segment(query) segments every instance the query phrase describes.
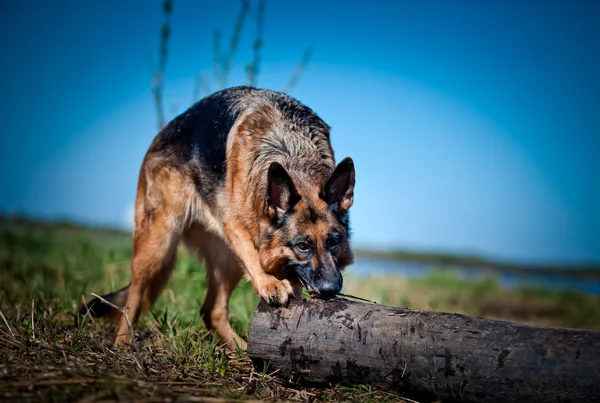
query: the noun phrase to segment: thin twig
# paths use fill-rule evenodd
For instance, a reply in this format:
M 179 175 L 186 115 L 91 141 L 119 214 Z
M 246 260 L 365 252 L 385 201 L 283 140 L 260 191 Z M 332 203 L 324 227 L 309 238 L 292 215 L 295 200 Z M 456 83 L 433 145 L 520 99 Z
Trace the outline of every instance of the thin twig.
M 34 316 L 34 299 L 32 299 L 31 319 L 32 329 L 32 337 L 35 341 L 35 333 Z
M 201 91 L 201 85 L 202 75 L 200 72 L 195 78 L 193 91 L 192 96 L 192 104 L 199 100 Z
M 208 95 L 212 93 L 210 81 L 209 77 L 208 79 L 204 74 L 200 74 L 201 84 L 201 90 L 202 90 L 204 94 Z
M 263 45 L 264 21 L 264 16 L 266 0 L 260 0 L 258 5 L 257 14 L 257 32 L 255 41 L 253 47 L 253 58 L 252 62 L 248 65 L 247 69 L 248 77 L 248 84 L 251 86 L 256 86 L 259 72 L 260 68 L 260 60 L 261 62 L 260 53 Z
M 136 355 L 134 355 L 134 359 L 139 369 L 144 370 L 141 364 L 138 360 L 136 356 L 139 352 L 135 343 L 135 336 L 132 324 L 129 317 L 128 313 L 129 307 L 123 308 L 118 306 L 98 295 L 92 292 L 91 295 L 97 298 L 102 302 L 107 304 L 120 312 L 124 315 L 126 322 L 128 326 L 131 338 L 131 343 L 135 351 Z
M 222 60 L 221 88 L 225 88 L 227 86 L 229 74 L 232 66 L 233 60 L 237 51 L 243 28 L 250 5 L 249 0 L 241 0 L 242 5 L 235 23 L 230 43 L 229 51 Z
M 350 298 L 367 302 L 375 304 L 378 302 L 373 301 L 358 297 L 349 294 L 345 294 L 339 293 L 338 295 L 343 297 Z
M 229 402 L 233 401 L 229 398 L 210 397 L 206 396 L 200 396 L 188 395 L 190 396 L 185 396 L 182 400 L 189 402 L 213 403 L 223 403 Z M 250 403 L 261 402 L 260 400 L 244 400 L 245 402 Z
M 167 61 L 168 51 L 168 41 L 171 33 L 170 24 L 170 17 L 173 7 L 172 0 L 164 0 L 163 6 L 164 22 L 160 32 L 160 36 L 161 40 L 159 50 L 159 59 L 154 76 L 151 90 L 153 95 L 157 116 L 159 129 L 162 129 L 165 125 L 165 120 L 163 100 L 165 69 Z
M 73 379 L 58 379 L 36 380 L 29 380 L 13 382 L 8 384 L 9 386 L 14 387 L 44 386 L 70 385 L 77 384 L 102 383 L 106 383 L 108 381 L 106 379 L 98 378 L 77 378 Z M 119 383 L 129 383 L 132 381 L 122 380 L 111 376 L 110 382 Z
M 92 323 L 95 324 L 95 320 L 93 317 L 93 315 L 90 315 L 90 311 L 85 299 L 84 295 L 82 293 L 81 297 L 82 303 L 86 310 L 86 315 L 84 316 L 84 320 L 88 317 L 89 317 Z
M 2 335 L 6 335 L 6 337 L 4 337 L 0 338 L 0 342 L 4 342 L 13 346 L 17 348 L 20 348 L 21 346 L 22 345 L 18 343 L 16 339 L 13 340 L 8 337 L 8 333 L 2 330 L 0 330 L 0 334 Z
M 103 390 L 98 393 L 86 396 L 83 398 L 77 401 L 77 403 L 91 403 L 100 400 L 113 393 L 111 390 Z
M 221 32 L 219 29 L 215 29 L 213 36 L 213 67 L 212 71 L 214 79 L 218 80 L 221 73 L 222 67 L 223 62 L 222 61 L 223 56 L 221 50 Z
M 303 56 L 294 73 L 291 77 L 287 84 L 284 88 L 283 92 L 288 93 L 295 87 L 298 81 L 304 70 L 308 64 L 312 55 L 312 48 L 307 48 L 304 53 Z
M 96 382 L 103 383 L 106 381 L 102 379 L 88 378 L 81 378 L 79 379 L 58 379 L 42 380 L 38 381 L 34 380 L 32 381 L 28 380 L 10 383 L 9 386 L 13 388 L 23 387 L 40 386 L 55 386 L 60 385 L 81 384 L 94 383 Z
M 11 334 L 13 338 L 16 338 L 12 330 L 12 329 L 7 320 L 3 314 L 1 310 L 0 311 L 0 318 L 1 316 L 3 320 Z

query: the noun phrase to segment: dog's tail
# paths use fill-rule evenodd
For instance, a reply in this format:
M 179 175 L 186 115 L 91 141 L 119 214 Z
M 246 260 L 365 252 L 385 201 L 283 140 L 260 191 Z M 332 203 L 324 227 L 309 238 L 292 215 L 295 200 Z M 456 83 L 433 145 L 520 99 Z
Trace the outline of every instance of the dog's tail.
M 105 303 L 98 298 L 95 298 L 85 304 L 82 304 L 78 312 L 79 317 L 83 317 L 88 314 L 94 317 L 99 317 L 108 316 L 112 319 L 116 318 L 121 314 L 116 309 Z M 102 296 L 101 297 L 119 307 L 124 307 L 128 297 L 130 285 L 127 286 L 117 291 Z

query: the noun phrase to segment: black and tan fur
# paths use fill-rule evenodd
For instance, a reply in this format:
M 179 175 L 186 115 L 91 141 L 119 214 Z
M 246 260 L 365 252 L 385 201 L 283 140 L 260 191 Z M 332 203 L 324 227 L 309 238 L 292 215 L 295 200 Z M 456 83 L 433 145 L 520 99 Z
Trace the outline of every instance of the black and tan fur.
M 135 212 L 135 222 L 130 286 L 107 296 L 113 303 L 129 307 L 129 313 L 135 319 L 149 310 L 167 283 L 175 264 L 177 244 L 182 241 L 206 261 L 208 281 L 207 295 L 201 311 L 207 326 L 215 331 L 230 348 L 234 342 L 245 349 L 247 344 L 232 329 L 228 319 L 228 304 L 231 293 L 245 274 L 260 297 L 273 305 L 286 304 L 292 296 L 301 294 L 302 284 L 326 299 L 340 292 L 342 285 L 341 270 L 354 260 L 349 245 L 348 210 L 352 204 L 355 177 L 353 161 L 347 157 L 336 167 L 330 140 L 329 127 L 310 109 L 285 94 L 247 87 L 234 87 L 208 96 L 171 121 L 155 138 L 145 156 L 139 176 Z M 121 318 L 115 344 L 128 344 L 131 339 L 126 321 Z M 93 314 L 116 314 L 95 300 L 88 304 Z

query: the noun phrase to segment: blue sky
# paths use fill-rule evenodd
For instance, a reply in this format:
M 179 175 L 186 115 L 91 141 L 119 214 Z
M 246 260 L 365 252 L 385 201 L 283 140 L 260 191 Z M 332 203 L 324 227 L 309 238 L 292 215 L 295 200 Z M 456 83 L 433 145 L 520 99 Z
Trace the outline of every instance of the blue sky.
M 598 164 L 600 148 L 600 3 L 592 1 L 272 1 L 267 1 L 264 50 L 258 86 L 282 90 L 306 47 L 314 47 L 313 58 L 291 94 L 311 107 L 332 126 L 332 141 L 338 160 L 348 155 L 356 161 L 357 183 L 352 219 L 355 246 L 392 247 L 475 254 L 503 260 L 538 262 L 600 262 L 600 184 Z M 0 8 L 0 33 L 3 37 L 0 88 L 5 99 L 0 110 L 3 126 L 0 154 L 0 211 L 114 226 L 129 226 L 138 170 L 145 151 L 157 131 L 150 87 L 162 20 L 160 0 L 87 2 L 62 0 L 54 2 L 30 1 L 4 3 Z M 239 1 L 175 1 L 166 78 L 166 108 L 169 119 L 191 105 L 195 74 L 212 69 L 212 32 L 220 27 L 228 44 Z M 256 26 L 252 17 L 246 24 L 229 85 L 243 84 Z

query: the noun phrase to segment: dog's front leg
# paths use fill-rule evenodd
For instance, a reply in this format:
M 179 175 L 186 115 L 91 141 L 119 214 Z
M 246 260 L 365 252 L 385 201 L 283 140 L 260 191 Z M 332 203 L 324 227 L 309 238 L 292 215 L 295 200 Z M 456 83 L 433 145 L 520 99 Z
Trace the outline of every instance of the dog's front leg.
M 264 271 L 260 263 L 259 253 L 255 246 L 250 233 L 241 225 L 236 225 L 236 223 L 226 223 L 224 227 L 225 236 L 230 247 L 234 252 L 242 264 L 255 290 L 261 298 L 269 304 L 274 306 L 283 305 L 287 305 L 290 297 L 294 295 L 292 284 L 286 279 L 280 280 L 271 274 Z

